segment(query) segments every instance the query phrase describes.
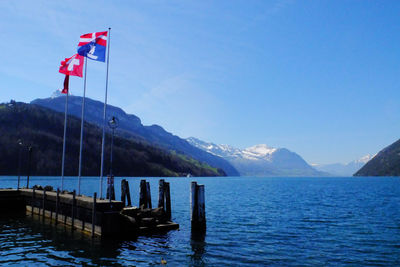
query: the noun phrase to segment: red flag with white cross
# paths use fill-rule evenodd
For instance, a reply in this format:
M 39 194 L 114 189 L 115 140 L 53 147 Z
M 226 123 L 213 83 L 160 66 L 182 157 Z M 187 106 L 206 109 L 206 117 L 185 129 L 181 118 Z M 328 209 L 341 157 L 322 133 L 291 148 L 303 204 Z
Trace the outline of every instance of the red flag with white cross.
M 78 54 L 76 54 L 70 58 L 66 58 L 63 62 L 62 60 L 61 65 L 59 69 L 59 72 L 64 74 L 67 75 L 83 77 L 83 71 L 84 57 Z
M 78 54 L 75 54 L 75 55 L 62 61 L 59 70 L 59 72 L 65 74 L 64 87 L 61 93 L 68 94 L 69 86 L 69 76 L 77 76 L 82 77 L 83 75 L 83 71 L 84 57 Z

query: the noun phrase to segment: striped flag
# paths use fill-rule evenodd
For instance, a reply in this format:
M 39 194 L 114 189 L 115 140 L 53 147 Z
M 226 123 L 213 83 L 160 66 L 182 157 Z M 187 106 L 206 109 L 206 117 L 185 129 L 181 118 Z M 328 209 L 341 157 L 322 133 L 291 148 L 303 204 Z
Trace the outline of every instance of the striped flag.
M 105 58 L 107 42 L 107 37 L 108 33 L 109 32 L 106 31 L 102 32 L 98 32 L 85 34 L 80 36 L 80 40 L 78 44 L 78 48 L 77 50 L 79 55 L 84 56 L 93 60 L 105 62 Z

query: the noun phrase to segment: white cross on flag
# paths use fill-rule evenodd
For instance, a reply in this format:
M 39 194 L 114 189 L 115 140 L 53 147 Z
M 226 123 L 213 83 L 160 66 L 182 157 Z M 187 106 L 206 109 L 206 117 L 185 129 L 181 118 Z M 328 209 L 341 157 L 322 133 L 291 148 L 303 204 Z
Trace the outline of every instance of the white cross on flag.
M 83 71 L 84 57 L 78 54 L 76 54 L 70 58 L 66 58 L 63 62 L 62 60 L 61 65 L 59 69 L 59 72 L 64 74 L 67 75 L 83 77 Z

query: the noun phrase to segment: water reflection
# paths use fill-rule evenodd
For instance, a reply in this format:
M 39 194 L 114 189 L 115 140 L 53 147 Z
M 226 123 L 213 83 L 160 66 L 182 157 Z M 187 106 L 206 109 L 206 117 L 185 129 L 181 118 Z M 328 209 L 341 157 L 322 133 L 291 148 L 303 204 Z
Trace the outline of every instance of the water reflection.
M 205 229 L 203 230 L 192 230 L 191 233 L 191 242 L 190 242 L 193 253 L 191 256 L 191 265 L 194 266 L 201 266 L 205 265 L 204 256 L 204 255 L 206 251 L 206 244 L 205 239 L 206 235 L 206 231 Z

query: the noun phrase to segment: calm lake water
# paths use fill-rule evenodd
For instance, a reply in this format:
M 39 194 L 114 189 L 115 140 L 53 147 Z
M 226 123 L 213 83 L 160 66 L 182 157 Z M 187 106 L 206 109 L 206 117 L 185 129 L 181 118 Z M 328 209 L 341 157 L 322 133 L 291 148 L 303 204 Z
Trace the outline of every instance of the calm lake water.
M 141 237 L 133 241 L 117 241 L 95 242 L 64 230 L 46 225 L 28 218 L 0 219 L 0 265 L 134 265 L 138 266 L 161 265 L 161 258 L 166 260 L 168 266 L 202 266 L 327 265 L 380 265 L 391 266 L 400 265 L 400 178 L 353 178 L 264 178 L 228 177 L 226 178 L 165 178 L 171 185 L 172 211 L 173 221 L 180 223 L 180 230 L 161 235 Z M 206 199 L 207 232 L 204 238 L 191 236 L 190 225 L 190 182 L 193 180 L 205 185 Z M 99 190 L 98 178 L 86 178 L 82 179 L 82 193 L 88 195 Z M 138 205 L 140 178 L 128 178 L 134 205 Z M 60 186 L 59 178 L 35 177 L 30 180 L 30 186 L 35 184 Z M 17 181 L 15 177 L 0 177 L 0 188 L 16 187 Z M 151 185 L 153 203 L 157 202 L 158 178 L 147 178 Z M 65 188 L 71 190 L 77 188 L 77 178 L 66 178 Z M 120 194 L 120 179 L 116 179 L 116 193 L 118 199 Z M 21 183 L 25 185 L 25 178 Z

